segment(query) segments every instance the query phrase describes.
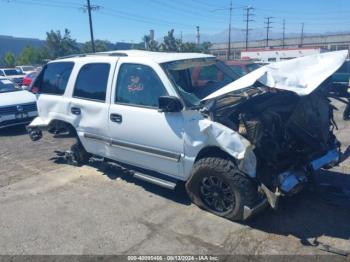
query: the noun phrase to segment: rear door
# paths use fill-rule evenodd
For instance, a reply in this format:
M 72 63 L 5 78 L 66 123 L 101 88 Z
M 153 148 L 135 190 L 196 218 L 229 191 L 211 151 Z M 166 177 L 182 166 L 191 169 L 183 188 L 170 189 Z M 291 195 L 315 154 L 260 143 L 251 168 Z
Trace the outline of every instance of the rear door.
M 76 65 L 76 80 L 69 99 L 69 102 L 67 106 L 69 116 L 72 120 L 80 138 L 85 148 L 88 152 L 102 156 L 106 156 L 108 136 L 108 122 L 109 100 L 111 89 L 110 87 L 113 80 L 113 75 L 116 63 L 115 59 L 94 57 L 94 59 L 90 61 L 85 61 Z
M 163 71 L 158 64 L 146 63 L 141 63 L 138 61 L 126 58 L 120 58 L 112 94 L 109 116 L 109 136 L 112 140 L 109 149 L 109 157 L 126 163 L 172 176 L 178 176 L 182 172 L 181 161 L 183 153 L 183 112 L 171 113 L 158 112 L 158 100 L 159 96 L 168 95 L 176 95 L 168 79 Z

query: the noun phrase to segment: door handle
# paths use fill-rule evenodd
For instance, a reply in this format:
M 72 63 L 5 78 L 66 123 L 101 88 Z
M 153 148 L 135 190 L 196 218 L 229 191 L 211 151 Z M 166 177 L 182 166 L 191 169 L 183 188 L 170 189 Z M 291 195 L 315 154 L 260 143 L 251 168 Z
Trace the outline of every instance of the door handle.
M 71 109 L 71 113 L 75 115 L 80 115 L 81 113 L 81 109 L 77 107 L 72 107 Z
M 113 122 L 120 123 L 122 122 L 122 116 L 118 114 L 111 114 L 110 116 L 110 120 Z

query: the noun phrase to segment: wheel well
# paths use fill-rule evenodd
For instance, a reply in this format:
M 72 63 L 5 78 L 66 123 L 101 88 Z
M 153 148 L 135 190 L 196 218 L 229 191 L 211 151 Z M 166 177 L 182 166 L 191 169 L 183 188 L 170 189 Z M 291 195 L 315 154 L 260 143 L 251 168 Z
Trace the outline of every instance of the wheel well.
M 69 134 L 73 136 L 78 137 L 75 127 L 71 124 L 67 122 L 60 120 L 55 120 L 55 119 L 51 121 L 48 127 L 48 132 L 53 134 L 57 134 L 69 132 Z
M 202 149 L 201 150 L 198 154 L 195 160 L 195 162 L 196 162 L 201 159 L 208 157 L 218 157 L 226 159 L 229 159 L 235 162 L 235 164 L 237 160 L 226 152 L 219 148 L 219 147 L 212 146 L 210 147 L 206 147 Z

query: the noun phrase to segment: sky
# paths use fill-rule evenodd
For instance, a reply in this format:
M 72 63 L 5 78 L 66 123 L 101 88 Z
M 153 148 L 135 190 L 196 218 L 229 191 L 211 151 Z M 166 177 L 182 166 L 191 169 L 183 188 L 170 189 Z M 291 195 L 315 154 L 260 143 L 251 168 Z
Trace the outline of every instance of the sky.
M 195 29 L 198 24 L 201 34 L 215 34 L 227 30 L 229 21 L 229 10 L 230 0 L 90 0 L 92 5 L 99 6 L 98 10 L 92 11 L 95 39 L 101 39 L 113 42 L 140 42 L 143 36 L 148 33 L 150 29 L 154 29 L 156 39 L 162 38 L 168 30 L 174 29 L 177 37 L 181 35 L 195 35 Z M 282 20 L 286 19 L 286 33 L 297 33 L 301 31 L 301 23 L 305 24 L 304 29 L 306 33 L 343 32 L 350 32 L 350 0 L 263 0 L 233 0 L 232 23 L 233 28 L 243 29 L 245 25 L 244 18 L 244 9 L 248 6 L 253 7 L 250 27 L 256 29 L 265 27 L 264 21 L 266 17 L 272 16 L 272 31 L 282 32 Z M 87 0 L 0 0 L 0 35 L 9 35 L 19 37 L 27 37 L 45 39 L 47 31 L 69 29 L 73 38 L 80 42 L 90 41 L 88 15 L 83 8 Z

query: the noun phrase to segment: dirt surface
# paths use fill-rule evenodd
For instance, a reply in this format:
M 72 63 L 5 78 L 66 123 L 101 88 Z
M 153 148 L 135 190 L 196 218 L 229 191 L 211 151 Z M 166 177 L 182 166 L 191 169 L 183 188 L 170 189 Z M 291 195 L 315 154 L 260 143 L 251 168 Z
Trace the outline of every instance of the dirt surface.
M 246 223 L 235 223 L 212 215 L 191 204 L 181 185 L 174 192 L 133 179 L 117 169 L 107 169 L 96 166 L 72 167 L 61 163 L 56 157 L 55 150 L 65 151 L 73 143 L 72 139 L 53 138 L 47 134 L 38 142 L 31 142 L 23 127 L 16 127 L 0 131 L 0 254 L 190 254 L 329 254 L 325 250 L 344 255 L 350 252 L 350 202 L 338 195 L 341 190 L 346 196 L 350 191 L 350 161 L 347 160 L 338 167 L 323 172 L 319 178 L 324 186 L 314 191 L 305 191 L 296 197 L 283 199 L 277 211 L 267 210 Z M 338 135 L 344 146 L 344 151 L 350 143 L 350 123 L 338 121 L 339 128 Z M 327 187 L 330 182 L 337 187 Z

